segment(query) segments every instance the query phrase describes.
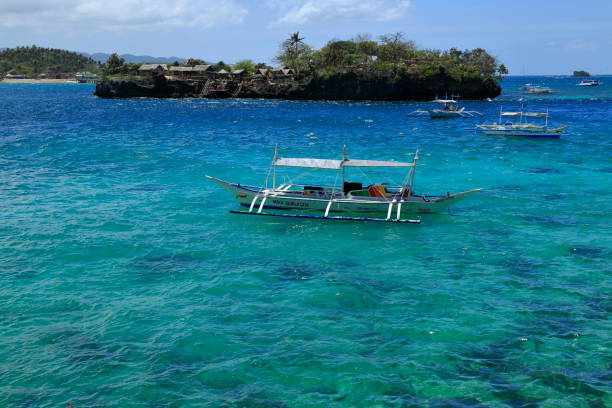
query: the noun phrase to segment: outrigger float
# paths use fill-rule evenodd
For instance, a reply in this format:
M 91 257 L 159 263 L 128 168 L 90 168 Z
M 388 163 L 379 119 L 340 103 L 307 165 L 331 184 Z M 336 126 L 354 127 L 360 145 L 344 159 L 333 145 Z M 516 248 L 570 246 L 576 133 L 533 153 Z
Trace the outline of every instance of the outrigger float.
M 408 214 L 439 213 L 471 194 L 482 189 L 477 189 L 456 193 L 436 196 L 428 195 L 418 195 L 413 193 L 415 171 L 418 159 L 418 150 L 414 155 L 413 162 L 404 162 L 350 159 L 347 155 L 344 147 L 342 159 L 292 158 L 279 157 L 277 147 L 271 164 L 272 174 L 272 188 L 231 183 L 206 175 L 206 177 L 228 191 L 240 204 L 249 210 L 229 211 L 238 214 L 359 221 L 376 221 L 420 224 L 420 219 L 408 218 Z M 342 179 L 340 186 L 285 183 L 277 184 L 277 167 L 290 167 L 335 170 Z M 408 168 L 407 173 L 401 186 L 390 186 L 386 183 L 372 184 L 365 187 L 362 183 L 345 181 L 346 170 L 352 168 L 384 168 Z M 270 176 L 269 171 L 265 183 L 266 187 Z

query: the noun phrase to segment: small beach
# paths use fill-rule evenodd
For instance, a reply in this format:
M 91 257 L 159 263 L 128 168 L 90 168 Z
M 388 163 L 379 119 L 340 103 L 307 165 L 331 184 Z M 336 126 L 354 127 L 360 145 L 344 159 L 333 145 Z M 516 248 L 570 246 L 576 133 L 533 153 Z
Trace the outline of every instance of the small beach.
M 0 80 L 0 83 L 13 84 L 76 84 L 75 79 L 5 79 Z

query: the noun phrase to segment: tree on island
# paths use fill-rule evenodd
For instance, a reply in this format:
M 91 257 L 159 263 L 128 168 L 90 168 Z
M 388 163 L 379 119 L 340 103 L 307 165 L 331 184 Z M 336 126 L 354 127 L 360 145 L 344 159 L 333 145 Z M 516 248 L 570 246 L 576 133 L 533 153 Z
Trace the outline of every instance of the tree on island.
M 365 75 L 380 76 L 395 78 L 405 75 L 424 78 L 439 75 L 446 75 L 461 81 L 479 78 L 495 78 L 508 73 L 507 68 L 483 49 L 461 50 L 454 48 L 446 51 L 418 48 L 414 41 L 405 39 L 404 34 L 400 32 L 380 36 L 377 42 L 368 34 L 360 34 L 349 40 L 331 40 L 319 50 L 315 50 L 304 42 L 297 31 L 281 43 L 279 55 L 276 56 L 275 61 L 294 69 L 301 76 L 322 76 L 327 77 L 346 72 L 359 72 Z
M 404 41 L 404 34 L 400 32 L 381 36 L 379 37 L 381 45 L 378 46 L 377 55 L 382 61 L 394 63 L 400 63 L 414 56 L 414 51 L 416 51 L 416 44 L 413 40 Z
M 299 32 L 291 34 L 290 38 L 284 41 L 283 42 L 280 47 L 280 53 L 275 57 L 275 61 L 291 68 L 298 74 L 303 70 L 307 70 L 310 66 L 310 62 L 312 55 L 312 48 L 303 42 L 304 38 L 299 36 Z
M 230 72 L 232 69 L 233 68 L 222 61 L 220 61 L 216 64 L 212 65 L 212 69 L 215 71 L 219 71 L 223 69 L 224 70 Z
M 101 67 L 102 72 L 103 76 L 131 75 L 137 74 L 140 64 L 136 63 L 126 63 L 124 59 L 118 56 L 117 53 L 113 53 Z
M 203 65 L 207 64 L 203 60 L 195 58 L 189 58 L 184 65 L 193 67 L 197 65 Z
M 255 73 L 256 69 L 257 69 L 255 64 L 254 64 L 252 60 L 248 59 L 247 59 L 236 62 L 232 67 L 235 70 L 246 70 L 244 71 L 250 74 L 251 74 Z
M 117 55 L 117 53 L 112 53 L 107 60 L 102 66 L 102 71 L 104 75 L 114 75 L 121 74 L 125 72 L 125 60 Z

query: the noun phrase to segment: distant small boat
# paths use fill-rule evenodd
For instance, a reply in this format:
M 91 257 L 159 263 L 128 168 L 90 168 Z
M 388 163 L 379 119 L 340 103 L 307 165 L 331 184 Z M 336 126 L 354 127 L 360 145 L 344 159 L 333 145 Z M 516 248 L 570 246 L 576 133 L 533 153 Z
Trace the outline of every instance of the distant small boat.
M 480 112 L 467 110 L 463 107 L 458 106 L 459 95 L 455 95 L 450 98 L 447 96 L 443 99 L 436 99 L 431 102 L 444 105 L 440 108 L 414 111 L 408 114 L 408 116 L 422 116 L 429 115 L 430 118 L 447 118 L 470 117 L 478 115 L 482 115 Z
M 500 107 L 500 116 L 499 120 L 500 124 L 495 123 L 491 124 L 486 124 L 477 125 L 476 129 L 483 132 L 486 135 L 492 135 L 511 136 L 537 138 L 559 138 L 561 134 L 568 126 L 564 126 L 553 128 L 548 126 L 548 111 L 544 113 L 524 112 L 522 108 L 520 112 L 503 112 Z M 545 118 L 545 125 L 538 125 L 531 123 L 527 123 L 523 121 L 523 117 L 536 117 Z M 519 123 L 515 123 L 508 121 L 502 123 L 502 117 L 519 117 Z
M 551 94 L 555 92 L 554 90 L 547 85 L 541 84 L 535 84 L 527 83 L 523 88 L 525 92 L 523 93 L 532 94 Z
M 579 83 L 575 85 L 580 86 L 598 86 L 602 84 L 602 82 L 600 82 L 597 80 L 583 80 Z

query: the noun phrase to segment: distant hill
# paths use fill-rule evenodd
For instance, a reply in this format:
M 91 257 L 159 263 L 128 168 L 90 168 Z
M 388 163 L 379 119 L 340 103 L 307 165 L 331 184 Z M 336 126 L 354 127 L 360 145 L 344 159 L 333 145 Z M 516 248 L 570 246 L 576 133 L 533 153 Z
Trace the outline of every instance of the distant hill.
M 183 58 L 173 56 L 169 57 L 155 57 L 143 55 L 143 56 L 128 54 L 122 54 L 118 56 L 124 60 L 129 63 L 172 63 L 176 61 L 180 63 L 184 62 L 186 60 Z M 79 54 L 81 54 L 99 62 L 105 62 L 109 58 L 111 54 L 107 53 L 95 53 L 91 54 L 83 52 Z
M 19 74 L 32 75 L 36 75 L 46 73 L 49 67 L 57 67 L 57 73 L 70 73 L 80 71 L 96 71 L 98 63 L 95 60 L 75 52 L 65 50 L 32 46 L 27 47 L 5 48 L 0 51 L 0 73 L 5 73 L 14 72 Z

